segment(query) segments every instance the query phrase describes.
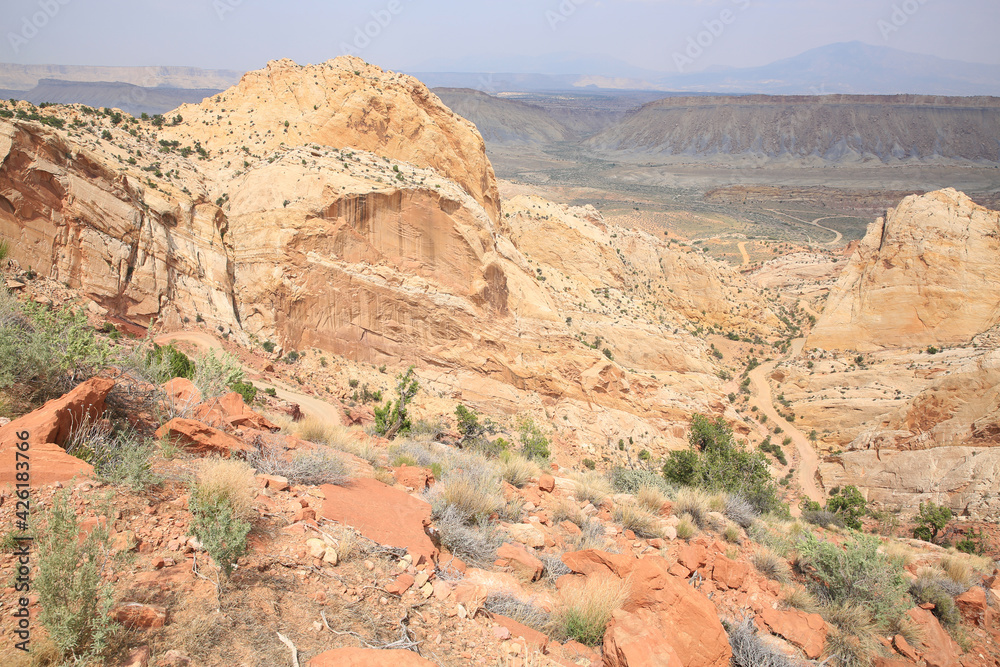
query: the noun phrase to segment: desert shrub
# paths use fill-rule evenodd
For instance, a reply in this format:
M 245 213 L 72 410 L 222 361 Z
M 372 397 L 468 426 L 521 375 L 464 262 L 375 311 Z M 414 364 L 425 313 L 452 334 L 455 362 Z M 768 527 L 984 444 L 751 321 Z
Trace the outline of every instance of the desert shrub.
M 419 384 L 414 375 L 414 367 L 410 366 L 405 373 L 397 376 L 397 384 L 396 389 L 397 397 L 396 401 L 389 400 L 385 405 L 374 409 L 375 421 L 375 429 L 378 435 L 383 436 L 390 440 L 401 434 L 407 434 L 412 426 L 408 412 L 408 405 L 416 394 L 419 388 Z
M 955 542 L 955 548 L 959 551 L 967 554 L 984 555 L 989 549 L 990 544 L 988 536 L 983 530 L 973 527 L 960 539 Z
M 0 285 L 0 390 L 9 389 L 17 383 L 31 400 L 44 400 L 60 395 L 81 380 L 88 378 L 107 363 L 110 353 L 106 344 L 96 337 L 83 312 L 67 308 L 51 310 L 34 303 L 20 303 L 4 286 Z
M 540 470 L 537 464 L 521 455 L 510 451 L 505 451 L 500 456 L 500 472 L 503 479 L 514 486 L 519 488 L 522 487 L 532 479 L 540 474 Z
M 260 474 L 275 475 L 287 478 L 290 483 L 316 486 L 324 484 L 342 485 L 346 483 L 349 478 L 347 467 L 343 459 L 332 451 L 327 449 L 315 449 L 296 453 L 287 459 L 282 448 L 270 446 L 259 440 L 247 460 Z
M 881 542 L 874 536 L 855 534 L 854 538 L 842 547 L 830 542 L 820 540 L 807 532 L 798 543 L 801 567 L 811 572 L 815 585 L 815 592 L 832 604 L 850 604 L 864 607 L 878 626 L 886 627 L 897 621 L 905 610 L 907 585 L 903 577 L 903 569 L 890 561 L 888 557 L 880 551 Z
M 439 513 L 435 513 L 434 522 L 440 544 L 453 554 L 476 566 L 490 566 L 496 559 L 496 552 L 505 540 L 505 534 L 494 525 L 483 520 L 470 524 L 466 516 L 455 506 L 450 505 L 443 508 Z
M 911 582 L 909 589 L 910 594 L 917 605 L 928 603 L 934 604 L 933 614 L 939 618 L 944 625 L 953 628 L 957 627 L 961 624 L 962 618 L 955 604 L 953 597 L 945 588 L 945 583 L 942 578 L 924 575 L 919 577 Z
M 575 488 L 574 495 L 578 498 L 598 506 L 611 494 L 612 489 L 609 481 L 601 474 L 595 471 L 572 473 L 571 478 L 575 483 Z
M 521 452 L 527 459 L 543 461 L 548 459 L 550 455 L 549 444 L 549 440 L 532 418 L 528 417 L 521 420 L 518 425 L 518 433 L 521 444 Z
M 572 639 L 586 645 L 595 646 L 601 643 L 608 623 L 613 612 L 621 607 L 629 596 L 629 582 L 612 576 L 589 576 L 582 582 L 575 582 L 562 590 L 561 604 L 555 613 L 554 621 L 559 635 Z
M 484 608 L 491 613 L 508 617 L 528 627 L 544 632 L 551 619 L 551 615 L 532 603 L 522 600 L 506 592 L 495 592 L 488 595 L 483 604 Z
M 861 518 L 867 513 L 867 505 L 864 497 L 856 486 L 850 485 L 833 491 L 826 505 L 826 510 L 833 513 L 839 517 L 845 526 L 853 530 L 862 530 Z
M 309 416 L 291 425 L 291 429 L 296 436 L 304 440 L 317 444 L 325 444 L 333 446 L 341 437 L 340 429 L 326 421 L 321 420 L 315 417 Z
M 616 505 L 613 512 L 614 520 L 625 529 L 630 530 L 637 536 L 643 538 L 663 538 L 663 532 L 660 522 L 657 517 L 641 506 L 633 502 L 624 502 Z
M 784 558 L 783 558 L 767 547 L 761 546 L 754 550 L 750 556 L 750 561 L 759 572 L 766 577 L 775 581 L 782 582 L 788 581 L 790 577 L 790 569 Z
M 729 641 L 733 654 L 730 663 L 731 667 L 794 667 L 794 663 L 782 653 L 763 642 L 758 634 L 756 626 L 751 618 L 745 618 L 738 621 L 724 621 L 723 624 L 727 632 Z
M 673 490 L 662 476 L 647 470 L 616 467 L 610 473 L 611 485 L 615 492 L 620 493 L 638 494 L 644 488 L 655 488 L 668 495 Z
M 457 421 L 457 428 L 461 436 L 463 441 L 472 440 L 483 436 L 486 432 L 486 425 L 479 421 L 479 414 L 473 409 L 469 409 L 460 404 L 456 408 L 455 412 Z
M 743 496 L 760 514 L 779 510 L 781 505 L 777 497 L 776 485 L 770 473 L 766 456 L 758 451 L 750 451 L 734 442 L 732 431 L 721 417 L 713 421 L 702 415 L 694 415 L 689 440 L 690 449 L 678 452 L 671 452 L 663 468 L 664 476 L 668 481 L 685 486 L 696 486 L 710 491 L 723 492 Z
M 55 494 L 51 507 L 44 513 L 44 527 L 38 533 L 35 551 L 38 567 L 33 584 L 39 600 L 39 620 L 64 657 L 75 663 L 98 655 L 103 651 L 115 628 L 108 615 L 113 602 L 111 586 L 102 582 L 101 573 L 108 558 L 110 538 L 108 528 L 98 525 L 82 540 L 78 538 L 80 527 L 74 509 L 69 505 L 66 491 Z
M 191 494 L 190 505 L 193 517 L 192 530 L 218 568 L 227 578 L 231 575 L 235 562 L 247 549 L 246 539 L 251 527 L 246 519 L 249 515 L 252 501 L 253 471 L 245 462 L 234 460 L 211 459 L 203 462 L 198 479 Z
M 544 554 L 538 554 L 538 558 L 542 561 L 544 567 L 543 572 L 543 576 L 548 582 L 553 584 L 561 577 L 572 573 L 572 571 L 562 560 L 560 555 Z
M 580 526 L 581 530 L 580 534 L 572 537 L 568 542 L 574 551 L 580 551 L 590 549 L 597 549 L 609 552 L 615 551 L 615 547 L 609 547 L 604 526 L 602 523 L 596 520 L 587 520 Z
M 451 507 L 465 523 L 477 523 L 485 520 L 493 514 L 499 513 L 506 503 L 501 493 L 499 481 L 491 475 L 462 474 L 447 475 L 444 481 L 434 486 L 434 490 L 438 492 L 437 503 L 444 507 Z
M 236 359 L 224 352 L 217 357 L 213 349 L 198 358 L 191 381 L 201 390 L 204 399 L 209 399 L 221 396 L 230 392 L 232 388 L 244 382 L 244 373 L 239 363 Z
M 801 518 L 808 523 L 824 528 L 828 528 L 832 525 L 838 527 L 844 527 L 844 523 L 841 517 L 834 513 L 826 510 L 807 510 L 802 512 Z
M 154 448 L 152 444 L 143 438 L 127 423 L 112 424 L 109 420 L 93 420 L 87 413 L 81 423 L 72 425 L 64 447 L 68 453 L 93 465 L 96 473 L 102 480 L 118 485 L 126 486 L 135 491 L 143 491 L 159 481 L 152 471 L 151 460 Z
M 759 515 L 753 505 L 740 496 L 731 494 L 727 496 L 724 510 L 724 514 L 738 525 L 744 528 L 749 528 Z
M 924 503 L 919 504 L 919 512 L 915 518 L 916 526 L 913 531 L 914 537 L 928 542 L 935 542 L 940 531 L 942 531 L 952 518 L 952 512 L 949 507 L 936 505 L 932 502 Z

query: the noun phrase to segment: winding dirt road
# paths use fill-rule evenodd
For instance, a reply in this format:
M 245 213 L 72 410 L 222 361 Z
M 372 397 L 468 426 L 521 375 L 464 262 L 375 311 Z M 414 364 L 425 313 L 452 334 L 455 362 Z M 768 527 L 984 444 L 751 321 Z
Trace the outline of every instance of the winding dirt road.
M 773 209 L 765 209 L 768 211 L 791 219 L 806 225 L 808 225 L 833 233 L 836 237 L 831 241 L 823 243 L 830 246 L 838 244 L 843 239 L 843 235 L 837 230 L 820 225 L 819 222 L 829 219 L 833 219 L 844 216 L 831 216 L 821 217 L 814 220 L 810 221 Z
M 284 384 L 253 380 L 256 387 L 264 389 L 274 388 L 278 398 L 289 402 L 298 404 L 303 413 L 326 423 L 334 425 L 342 425 L 341 408 L 316 398 L 297 392 Z M 181 342 L 191 344 L 203 353 L 211 351 L 224 351 L 224 348 L 218 339 L 211 335 L 200 332 L 177 332 L 155 337 L 155 343 L 162 345 L 174 342 Z M 256 373 L 255 370 L 244 365 L 245 370 Z
M 818 456 L 807 437 L 793 425 L 780 416 L 774 407 L 770 386 L 767 379 L 781 360 L 775 360 L 761 365 L 750 373 L 752 393 L 750 400 L 751 405 L 755 405 L 769 420 L 783 429 L 784 434 L 791 438 L 798 454 L 798 463 L 796 471 L 796 478 L 804 495 L 810 499 L 822 503 L 825 498 L 816 481 L 818 466 Z M 793 343 L 791 353 L 792 358 L 800 353 L 804 345 L 804 339 L 796 339 Z

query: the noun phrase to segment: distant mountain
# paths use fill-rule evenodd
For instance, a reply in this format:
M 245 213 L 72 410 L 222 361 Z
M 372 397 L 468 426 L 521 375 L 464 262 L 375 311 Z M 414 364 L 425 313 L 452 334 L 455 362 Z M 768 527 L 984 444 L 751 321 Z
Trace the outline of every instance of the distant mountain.
M 136 116 L 145 113 L 152 115 L 166 113 L 186 103 L 197 103 L 208 97 L 219 93 L 222 89 L 204 88 L 194 89 L 161 87 L 151 88 L 116 82 L 80 82 L 43 79 L 33 89 L 26 91 L 0 89 L 0 99 L 21 99 L 36 104 L 47 102 L 66 104 L 81 103 L 89 106 L 117 108 Z
M 1000 66 L 970 63 L 905 52 L 886 47 L 868 45 L 858 41 L 825 46 L 761 67 L 728 69 L 664 77 L 654 82 L 661 88 L 679 91 L 725 93 L 801 94 L 877 94 L 970 95 L 1000 95 Z
M 239 81 L 244 72 L 229 70 L 209 70 L 191 67 L 162 66 L 140 67 L 110 67 L 59 65 L 28 65 L 0 63 L 0 89 L 28 91 L 37 86 L 42 79 L 55 79 L 63 81 L 92 82 L 119 82 L 147 88 L 164 87 L 187 89 L 210 89 L 225 90 Z
M 492 93 L 509 91 L 530 92 L 570 90 L 657 90 L 667 92 L 730 94 L 912 94 L 961 96 L 978 95 L 1000 95 L 1000 66 L 970 63 L 902 51 L 887 47 L 850 42 L 827 45 L 763 66 L 748 68 L 723 68 L 686 74 L 670 74 L 641 69 L 613 59 L 568 57 L 564 54 L 534 57 L 476 60 L 462 68 L 446 68 L 453 63 L 441 63 L 442 69 L 412 73 L 430 86 L 473 88 Z
M 831 162 L 959 160 L 983 163 L 1000 163 L 1000 99 L 992 97 L 885 96 L 828 95 L 820 96 L 751 96 L 670 97 L 645 105 L 622 121 L 587 140 L 586 145 L 603 154 L 644 158 L 678 156 L 683 159 L 729 160 L 732 155 L 765 159 L 813 159 Z

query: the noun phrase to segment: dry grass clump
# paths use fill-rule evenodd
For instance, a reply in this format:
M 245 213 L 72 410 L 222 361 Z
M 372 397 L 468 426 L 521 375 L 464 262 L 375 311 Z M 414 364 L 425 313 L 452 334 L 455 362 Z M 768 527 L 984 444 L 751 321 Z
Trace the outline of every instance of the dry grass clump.
M 739 526 L 735 523 L 729 522 L 726 526 L 722 533 L 724 539 L 728 542 L 734 544 L 739 544 L 742 537 L 742 533 Z
M 614 611 L 622 607 L 627 600 L 630 592 L 630 581 L 609 576 L 589 576 L 582 582 L 576 582 L 565 587 L 561 593 L 561 604 L 555 613 L 555 622 L 557 634 L 590 646 L 595 646 L 601 643 L 608 623 Z
M 991 572 L 991 564 L 987 559 L 960 553 L 948 553 L 941 558 L 938 565 L 952 581 L 968 590 L 974 583 L 976 571 L 985 572 Z
M 246 520 L 252 516 L 252 505 L 255 495 L 254 469 L 246 462 L 236 459 L 209 458 L 201 460 L 194 492 L 203 503 L 216 503 L 224 500 L 233 510 L 235 517 Z
M 684 514 L 679 519 L 676 529 L 678 538 L 683 539 L 689 539 L 694 536 L 697 531 L 696 525 L 690 514 Z
M 590 549 L 597 549 L 612 553 L 617 553 L 617 551 L 613 546 L 609 546 L 604 527 L 599 521 L 593 521 L 587 520 L 581 526 L 581 534 L 572 537 L 569 543 L 573 551 L 580 551 Z
M 821 602 L 812 592 L 801 586 L 796 586 L 785 591 L 784 596 L 784 602 L 787 607 L 797 609 L 807 613 L 818 613 L 821 607 Z
M 831 654 L 837 654 L 841 665 L 845 667 L 869 667 L 875 657 L 881 654 L 881 645 L 878 640 L 879 628 L 868 609 L 860 604 L 849 602 L 840 602 L 822 606 L 818 612 L 836 629 L 828 639 L 827 651 Z
M 571 479 L 575 482 L 575 496 L 580 499 L 585 500 L 591 503 L 595 506 L 599 506 L 612 492 L 612 488 L 608 479 L 601 473 L 594 471 L 588 471 L 580 473 L 575 473 L 571 475 Z
M 736 622 L 724 622 L 733 654 L 731 661 L 731 667 L 794 667 L 794 663 L 785 655 L 763 641 L 752 618 L 748 617 Z
M 883 543 L 881 550 L 892 563 L 896 564 L 900 567 L 906 567 L 912 564 L 915 559 L 915 552 L 911 547 L 904 543 L 890 539 Z
M 298 422 L 293 422 L 291 429 L 294 434 L 301 439 L 318 444 L 328 444 L 332 445 L 339 439 L 344 437 L 344 431 L 343 427 L 337 426 L 311 416 L 308 416 Z
M 323 526 L 323 531 L 333 542 L 333 546 L 337 554 L 338 562 L 349 562 L 367 556 L 371 551 L 372 544 L 351 528 L 337 524 Z
M 587 517 L 579 506 L 575 503 L 563 498 L 558 501 L 552 509 L 552 520 L 558 523 L 567 520 L 581 527 L 585 525 L 587 521 Z
M 760 546 L 751 553 L 750 560 L 758 571 L 763 575 L 772 580 L 780 582 L 785 582 L 789 580 L 790 576 L 790 569 L 785 559 L 780 556 L 770 549 L 764 546 Z
M 509 483 L 518 488 L 522 487 L 542 472 L 539 466 L 531 460 L 516 452 L 504 451 L 500 457 L 500 473 L 502 478 Z
M 636 536 L 644 538 L 661 538 L 665 535 L 660 520 L 652 513 L 636 502 L 624 502 L 618 504 L 614 509 L 613 514 L 614 520 L 621 525 L 624 529 L 631 530 Z
M 700 528 L 705 528 L 709 522 L 709 512 L 711 512 L 711 497 L 703 491 L 693 487 L 684 487 L 678 493 L 674 503 L 674 512 L 679 515 L 688 515 L 693 522 Z
M 333 484 L 344 484 L 349 478 L 347 467 L 342 457 L 329 448 L 319 448 L 302 452 L 296 452 L 289 457 L 280 444 L 260 439 L 254 451 L 247 456 L 248 462 L 261 474 L 274 475 L 284 477 L 292 484 L 312 485 Z
M 496 484 L 492 485 L 484 484 L 482 480 L 469 476 L 455 475 L 449 477 L 446 482 L 441 483 L 440 500 L 446 506 L 454 507 L 457 513 L 466 521 L 479 521 L 501 511 L 507 505 Z
M 635 495 L 636 501 L 639 505 L 655 515 L 659 515 L 663 506 L 668 500 L 667 496 L 661 488 L 650 486 L 642 486 Z
M 551 615 L 529 601 L 522 600 L 509 593 L 503 592 L 495 592 L 488 595 L 483 604 L 484 608 L 491 613 L 505 616 L 514 620 L 521 624 L 539 631 L 545 632 L 551 620 Z

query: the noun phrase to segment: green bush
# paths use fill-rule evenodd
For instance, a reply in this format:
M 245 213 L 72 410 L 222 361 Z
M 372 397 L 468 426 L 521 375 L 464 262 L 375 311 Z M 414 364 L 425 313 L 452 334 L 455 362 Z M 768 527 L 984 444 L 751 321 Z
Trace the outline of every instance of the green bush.
M 521 453 L 527 458 L 533 460 L 546 460 L 550 457 L 549 440 L 530 417 L 520 421 L 519 426 L 519 436 L 521 443 Z
M 377 434 L 391 440 L 397 435 L 408 433 L 412 426 L 408 413 L 407 406 L 419 389 L 419 384 L 414 375 L 414 367 L 410 366 L 406 373 L 397 376 L 397 394 L 398 398 L 395 402 L 391 400 L 387 402 L 385 406 L 374 408 L 375 428 Z
M 251 382 L 237 381 L 230 388 L 235 392 L 241 395 L 245 403 L 248 405 L 252 404 L 255 400 L 258 392 L 258 390 Z
M 610 473 L 611 484 L 616 493 L 637 494 L 641 489 L 649 487 L 657 488 L 665 492 L 673 491 L 671 487 L 662 476 L 650 471 L 645 470 L 616 467 Z
M 987 552 L 989 545 L 988 535 L 983 531 L 972 527 L 967 534 L 955 543 L 955 548 L 960 551 L 968 554 L 983 555 Z
M 109 530 L 99 524 L 83 539 L 78 539 L 80 528 L 75 512 L 67 501 L 67 492 L 63 491 L 54 496 L 50 509 L 45 514 L 45 527 L 39 532 L 35 547 L 38 569 L 34 581 L 34 590 L 38 593 L 39 607 L 39 620 L 64 657 L 75 663 L 99 655 L 116 629 L 109 617 L 113 592 L 111 586 L 102 582 L 101 573 L 109 554 Z
M 246 538 L 250 530 L 250 523 L 238 518 L 232 505 L 223 497 L 211 497 L 206 494 L 194 493 L 192 497 L 192 512 L 193 516 L 192 529 L 206 551 L 227 578 L 231 575 L 235 562 L 246 550 Z
M 914 537 L 928 542 L 934 542 L 939 534 L 952 518 L 952 512 L 949 507 L 936 505 L 932 502 L 920 503 L 918 515 L 915 519 L 917 524 L 913 531 Z
M 752 452 L 734 442 L 732 431 L 721 417 L 713 421 L 702 415 L 694 415 L 689 439 L 690 449 L 671 453 L 662 469 L 667 481 L 686 486 L 696 486 L 714 492 L 725 492 L 743 497 L 761 514 L 779 510 L 782 506 L 777 496 L 776 486 L 770 472 L 766 456 L 760 452 Z
M 217 357 L 214 350 L 209 350 L 209 352 L 199 357 L 196 363 L 191 379 L 201 392 L 205 399 L 209 399 L 222 396 L 244 382 L 244 371 L 236 359 L 224 352 Z
M 456 408 L 455 412 L 457 419 L 457 428 L 463 440 L 475 438 L 483 434 L 484 430 L 483 426 L 479 421 L 479 416 L 475 410 L 471 410 L 460 404 Z
M 62 394 L 77 382 L 90 377 L 107 362 L 110 353 L 106 343 L 98 338 L 82 312 L 68 308 L 53 310 L 34 303 L 21 304 L 4 286 L 0 285 L 0 390 L 10 388 L 17 384 L 22 386 L 31 399 L 45 400 Z
M 157 364 L 165 366 L 166 377 L 156 379 L 161 383 L 173 378 L 184 378 L 190 380 L 194 379 L 195 369 L 195 363 L 186 355 L 171 344 L 160 346 L 154 344 L 154 348 L 148 352 L 148 360 L 150 365 Z
M 810 533 L 806 533 L 798 545 L 800 556 L 800 567 L 812 575 L 817 595 L 833 604 L 849 603 L 863 606 L 880 627 L 885 628 L 898 621 L 908 607 L 906 594 L 908 589 L 902 566 L 892 561 L 880 551 L 881 543 L 878 537 L 854 533 L 855 537 L 842 547 L 827 541 L 820 540 Z
M 866 500 L 857 487 L 850 485 L 841 489 L 837 489 L 833 492 L 827 502 L 826 509 L 839 517 L 847 527 L 856 530 L 862 530 L 861 518 L 867 514 Z

